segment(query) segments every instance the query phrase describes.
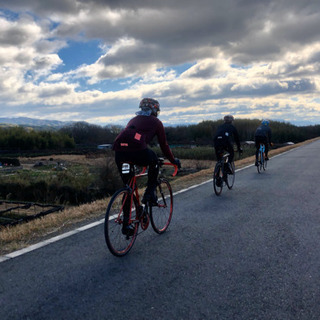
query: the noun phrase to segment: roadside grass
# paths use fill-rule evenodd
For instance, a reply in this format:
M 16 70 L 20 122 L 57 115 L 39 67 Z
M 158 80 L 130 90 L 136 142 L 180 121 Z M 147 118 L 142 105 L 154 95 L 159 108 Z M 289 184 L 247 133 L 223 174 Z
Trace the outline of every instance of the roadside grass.
M 21 249 L 38 242 L 68 231 L 86 224 L 103 218 L 109 201 L 111 197 L 109 197 L 89 203 L 73 207 L 66 207 L 64 211 L 50 214 L 41 218 L 22 224 L 10 227 L 6 227 L 0 230 L 0 256 Z M 169 179 L 174 192 L 184 189 L 192 185 L 204 182 L 211 179 L 215 163 L 215 161 L 205 160 L 207 161 L 195 160 L 182 160 L 182 167 L 189 169 L 181 176 Z M 278 149 L 270 150 L 269 155 L 271 157 L 314 141 L 320 138 L 316 138 L 304 142 L 293 145 L 283 147 Z M 254 163 L 254 155 L 234 161 L 237 169 Z M 169 170 L 166 175 L 170 174 Z
M 55 159 L 51 158 L 50 160 L 44 159 L 40 160 L 34 159 L 20 159 L 21 167 L 9 173 L 7 170 L 0 171 L 0 199 L 58 205 L 77 205 L 87 203 L 101 198 L 108 194 L 112 194 L 121 184 L 121 180 L 116 171 L 114 160 L 109 157 L 101 157 L 98 163 L 97 159 L 88 159 L 78 156 L 78 158 L 72 157 L 67 160 L 63 160 L 59 157 Z

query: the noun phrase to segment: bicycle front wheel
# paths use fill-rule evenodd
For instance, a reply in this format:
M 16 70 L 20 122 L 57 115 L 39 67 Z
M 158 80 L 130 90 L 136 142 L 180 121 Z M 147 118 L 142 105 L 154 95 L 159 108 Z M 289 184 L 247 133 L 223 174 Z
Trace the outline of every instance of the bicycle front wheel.
M 129 252 L 133 245 L 136 239 L 138 228 L 138 223 L 134 221 L 133 228 L 134 226 L 133 235 L 128 236 L 122 233 L 124 221 L 129 219 L 130 215 L 130 208 L 132 216 L 134 207 L 135 209 L 135 214 L 137 214 L 137 202 L 134 196 L 133 199 L 134 199 L 131 209 L 130 206 L 130 199 L 131 195 L 128 189 L 124 188 L 116 192 L 112 197 L 108 205 L 105 217 L 104 229 L 105 233 L 105 240 L 108 247 L 111 253 L 116 256 L 120 257 L 125 255 Z
M 160 178 L 157 188 L 158 206 L 150 206 L 150 216 L 151 224 L 155 232 L 160 234 L 166 231 L 170 223 L 172 218 L 173 208 L 173 199 L 172 190 L 170 184 L 168 180 L 164 178 Z
M 263 164 L 263 169 L 266 170 L 267 166 L 267 162 L 269 162 L 264 159 Z
M 213 186 L 215 194 L 218 196 L 221 194 L 223 187 L 223 174 L 222 167 L 221 163 L 217 162 L 214 170 L 213 177 Z
M 231 164 L 231 166 L 233 174 L 227 174 L 226 184 L 227 184 L 228 189 L 232 189 L 232 188 L 234 184 L 235 178 L 235 165 L 233 161 Z

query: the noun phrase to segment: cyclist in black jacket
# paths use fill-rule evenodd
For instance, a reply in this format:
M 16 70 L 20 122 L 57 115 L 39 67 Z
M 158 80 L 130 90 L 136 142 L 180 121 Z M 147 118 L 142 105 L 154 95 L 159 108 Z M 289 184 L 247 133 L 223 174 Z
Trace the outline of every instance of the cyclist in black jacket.
M 237 129 L 233 126 L 232 122 L 234 121 L 234 117 L 231 115 L 226 115 L 224 118 L 224 124 L 218 127 L 214 137 L 214 146 L 218 162 L 221 158 L 221 151 L 227 151 L 230 155 L 228 158 L 229 168 L 228 173 L 233 173 L 231 168 L 232 168 L 230 164 L 233 163 L 234 155 L 233 140 L 236 144 L 239 152 L 242 153 L 242 149 L 240 143 L 240 141 Z

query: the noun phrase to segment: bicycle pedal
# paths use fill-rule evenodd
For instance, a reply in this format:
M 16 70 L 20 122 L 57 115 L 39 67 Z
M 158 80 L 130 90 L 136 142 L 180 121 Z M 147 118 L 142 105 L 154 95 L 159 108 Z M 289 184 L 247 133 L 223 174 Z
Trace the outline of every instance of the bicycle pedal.
M 150 219 L 149 220 L 149 216 L 148 214 L 144 212 L 144 214 L 141 220 L 140 221 L 140 225 L 142 229 L 142 230 L 146 230 L 148 228 Z
M 127 239 L 134 234 L 135 230 L 135 226 L 131 225 L 128 226 L 123 228 L 122 230 L 122 234 L 126 235 Z

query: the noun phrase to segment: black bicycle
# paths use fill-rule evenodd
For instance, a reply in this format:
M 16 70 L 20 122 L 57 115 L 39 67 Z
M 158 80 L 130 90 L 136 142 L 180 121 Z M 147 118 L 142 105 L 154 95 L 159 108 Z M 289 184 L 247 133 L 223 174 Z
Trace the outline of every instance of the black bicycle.
M 216 164 L 213 175 L 213 186 L 215 194 L 218 196 L 221 194 L 224 184 L 226 184 L 228 188 L 228 189 L 232 189 L 235 179 L 235 166 L 234 162 L 228 163 L 228 158 L 229 160 L 230 153 L 227 152 L 225 153 L 222 151 L 220 155 L 220 159 Z

